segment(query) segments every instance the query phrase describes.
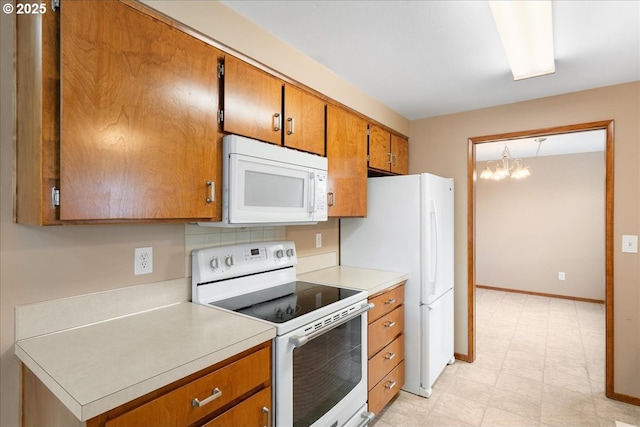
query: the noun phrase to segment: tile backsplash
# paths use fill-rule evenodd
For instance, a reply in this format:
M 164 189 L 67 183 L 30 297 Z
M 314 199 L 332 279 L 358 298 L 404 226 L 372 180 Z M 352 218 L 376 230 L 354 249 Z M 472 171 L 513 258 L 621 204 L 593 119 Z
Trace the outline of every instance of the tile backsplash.
M 235 228 L 202 227 L 196 224 L 186 224 L 185 227 L 185 277 L 191 277 L 191 250 L 240 243 L 245 243 L 284 240 L 286 237 L 286 226 L 280 226 L 249 227 Z

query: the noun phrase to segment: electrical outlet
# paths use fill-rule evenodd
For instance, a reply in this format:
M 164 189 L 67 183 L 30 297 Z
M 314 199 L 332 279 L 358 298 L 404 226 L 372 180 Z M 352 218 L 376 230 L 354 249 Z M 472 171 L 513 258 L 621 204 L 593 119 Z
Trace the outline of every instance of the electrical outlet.
M 559 272 L 558 275 L 558 280 L 564 281 L 565 279 L 565 272 Z
M 144 247 L 142 248 L 135 248 L 134 255 L 134 274 L 137 275 L 148 274 L 153 272 L 153 254 L 152 247 Z
M 322 234 L 320 233 L 316 233 L 316 248 L 321 248 L 322 246 Z

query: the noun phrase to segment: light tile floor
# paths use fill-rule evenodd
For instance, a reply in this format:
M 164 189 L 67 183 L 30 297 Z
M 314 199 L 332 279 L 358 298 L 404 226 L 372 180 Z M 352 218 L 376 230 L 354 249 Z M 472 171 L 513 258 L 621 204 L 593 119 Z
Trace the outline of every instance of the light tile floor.
M 426 399 L 403 391 L 378 415 L 373 427 L 443 427 L 466 426 L 558 427 L 589 426 L 614 427 L 616 420 L 640 427 L 640 407 L 607 399 L 604 394 L 605 342 L 604 305 L 598 304 L 481 289 L 477 289 L 477 357 L 474 363 L 458 362 L 446 368 L 434 385 L 432 398 Z

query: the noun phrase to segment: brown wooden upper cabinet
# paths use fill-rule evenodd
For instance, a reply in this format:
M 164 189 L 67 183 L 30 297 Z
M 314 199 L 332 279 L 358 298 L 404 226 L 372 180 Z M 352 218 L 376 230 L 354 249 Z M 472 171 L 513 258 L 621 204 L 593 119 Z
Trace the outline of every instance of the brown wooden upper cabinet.
M 357 115 L 331 104 L 327 106 L 327 147 L 328 169 L 328 214 L 332 217 L 365 217 L 367 212 L 367 122 Z
M 282 143 L 282 128 L 283 124 L 282 111 L 282 93 L 283 81 L 253 66 L 230 55 L 226 55 L 224 65 L 224 95 L 223 128 L 225 132 L 244 136 L 279 145 Z
M 409 143 L 408 139 L 392 134 L 391 137 L 391 149 L 392 157 L 391 172 L 398 174 L 408 174 L 409 170 Z
M 378 171 L 383 171 L 392 174 L 408 174 L 408 140 L 398 136 L 376 125 L 369 124 L 369 168 Z
M 224 76 L 224 109 L 222 115 L 224 132 L 241 135 L 267 142 L 325 156 L 324 138 L 325 134 L 325 101 L 301 89 L 287 83 L 231 55 L 225 57 Z
M 325 156 L 325 102 L 322 100 L 292 85 L 285 84 L 284 89 L 284 146 Z
M 40 16 L 20 14 L 17 18 L 18 118 L 17 165 L 18 173 L 16 218 L 18 222 L 41 225 L 55 224 L 61 221 L 84 222 L 143 221 L 220 218 L 221 159 L 221 135 L 217 123 L 219 93 L 216 69 L 222 52 L 147 13 L 143 6 L 117 0 L 95 1 L 67 1 L 62 2 L 60 9 Z M 50 200 L 59 198 L 59 208 L 53 207 Z

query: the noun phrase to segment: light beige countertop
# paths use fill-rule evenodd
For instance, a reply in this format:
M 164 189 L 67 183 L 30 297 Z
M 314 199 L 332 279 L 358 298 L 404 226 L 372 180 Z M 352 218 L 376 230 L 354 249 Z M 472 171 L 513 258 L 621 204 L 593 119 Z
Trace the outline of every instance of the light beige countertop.
M 274 337 L 276 329 L 269 324 L 222 310 L 185 302 L 175 304 L 88 325 L 19 340 L 15 344 L 15 354 L 60 400 L 79 420 L 84 421 L 168 384 L 228 358 Z
M 334 267 L 326 268 L 298 275 L 299 280 L 336 286 L 359 289 L 367 291 L 369 296 L 373 295 L 408 279 L 408 273 L 395 272 L 371 269 L 367 269 L 343 266 L 336 266 Z

